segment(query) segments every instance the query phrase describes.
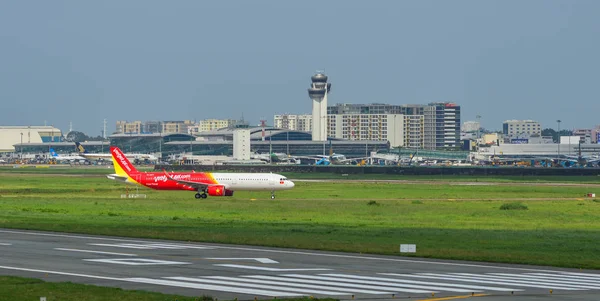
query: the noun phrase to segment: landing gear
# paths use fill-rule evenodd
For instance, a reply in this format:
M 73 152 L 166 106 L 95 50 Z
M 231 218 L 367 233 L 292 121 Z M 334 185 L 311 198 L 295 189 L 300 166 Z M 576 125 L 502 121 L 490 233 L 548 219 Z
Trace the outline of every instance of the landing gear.
M 207 198 L 207 195 L 205 191 L 197 191 L 199 192 L 195 194 L 195 198 L 198 199 L 202 198 L 203 199 Z
M 273 191 L 271 191 L 271 199 L 275 199 L 275 192 Z

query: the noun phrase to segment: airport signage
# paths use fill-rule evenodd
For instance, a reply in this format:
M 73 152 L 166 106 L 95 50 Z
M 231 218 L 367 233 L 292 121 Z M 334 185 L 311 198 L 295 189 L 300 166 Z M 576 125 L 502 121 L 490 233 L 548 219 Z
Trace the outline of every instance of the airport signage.
M 528 139 L 522 138 L 518 138 L 514 139 L 511 139 L 511 144 L 528 144 Z
M 401 244 L 400 247 L 400 252 L 403 253 L 416 253 L 416 244 Z

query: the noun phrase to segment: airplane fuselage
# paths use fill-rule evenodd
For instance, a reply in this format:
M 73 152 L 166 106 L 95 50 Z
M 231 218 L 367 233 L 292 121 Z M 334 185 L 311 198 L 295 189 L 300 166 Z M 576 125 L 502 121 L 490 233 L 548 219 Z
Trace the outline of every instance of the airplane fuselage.
M 169 177 L 161 172 L 137 172 L 129 175 L 127 182 L 129 183 L 142 185 L 157 190 L 185 190 L 196 191 L 196 188 L 179 183 L 173 180 L 178 180 L 202 183 L 216 185 L 223 185 L 226 189 L 234 191 L 237 190 L 269 190 L 267 191 L 292 189 L 295 185 L 282 175 L 267 173 L 208 173 L 204 172 L 190 173 L 168 173 Z

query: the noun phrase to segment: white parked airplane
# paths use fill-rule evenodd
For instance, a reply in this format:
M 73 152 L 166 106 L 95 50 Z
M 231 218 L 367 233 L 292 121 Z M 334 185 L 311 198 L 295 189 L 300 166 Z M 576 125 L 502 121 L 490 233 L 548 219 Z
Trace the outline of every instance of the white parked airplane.
M 110 160 L 113 156 L 109 153 L 88 153 L 85 149 L 79 142 L 75 142 L 79 155 L 91 160 L 96 160 L 101 159 Z M 150 154 L 143 154 L 131 153 L 129 154 L 125 154 L 126 157 L 132 160 L 138 160 L 145 161 L 143 160 L 152 161 L 156 161 L 159 159 L 155 156 Z
M 50 152 L 51 158 L 56 160 L 59 161 L 74 161 L 81 160 L 85 161 L 87 159 L 83 157 L 76 155 L 60 155 L 52 148 L 50 148 Z

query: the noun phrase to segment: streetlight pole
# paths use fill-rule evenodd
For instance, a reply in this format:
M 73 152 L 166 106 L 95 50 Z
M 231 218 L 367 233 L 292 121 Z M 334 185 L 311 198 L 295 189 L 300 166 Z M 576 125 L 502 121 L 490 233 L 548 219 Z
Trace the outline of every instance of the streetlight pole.
M 558 149 L 557 154 L 558 152 L 558 157 L 560 157 L 560 126 L 561 120 L 557 120 L 558 130 L 557 135 Z

